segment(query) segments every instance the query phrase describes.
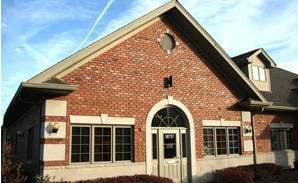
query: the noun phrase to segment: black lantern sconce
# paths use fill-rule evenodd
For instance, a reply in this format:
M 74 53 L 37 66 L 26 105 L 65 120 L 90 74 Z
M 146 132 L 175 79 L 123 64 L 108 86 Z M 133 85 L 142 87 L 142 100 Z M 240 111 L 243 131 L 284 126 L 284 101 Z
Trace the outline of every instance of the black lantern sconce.
M 243 136 L 251 136 L 252 134 L 252 127 L 250 126 L 243 126 Z
M 47 127 L 46 129 L 48 133 L 57 133 L 59 129 L 60 128 L 59 123 L 55 122 L 56 123 L 50 123 Z
M 171 76 L 167 77 L 165 77 L 164 80 L 164 87 L 167 88 L 173 87 L 173 77 Z

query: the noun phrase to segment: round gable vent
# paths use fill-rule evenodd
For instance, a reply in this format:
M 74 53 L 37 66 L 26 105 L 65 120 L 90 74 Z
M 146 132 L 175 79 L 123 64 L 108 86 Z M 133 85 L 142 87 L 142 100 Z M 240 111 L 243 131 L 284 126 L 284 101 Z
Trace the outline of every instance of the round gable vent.
M 174 38 L 171 34 L 167 33 L 163 33 L 165 34 L 162 34 L 160 38 L 159 43 L 163 49 L 164 49 L 169 52 L 169 51 L 173 50 L 176 46 L 176 43 Z

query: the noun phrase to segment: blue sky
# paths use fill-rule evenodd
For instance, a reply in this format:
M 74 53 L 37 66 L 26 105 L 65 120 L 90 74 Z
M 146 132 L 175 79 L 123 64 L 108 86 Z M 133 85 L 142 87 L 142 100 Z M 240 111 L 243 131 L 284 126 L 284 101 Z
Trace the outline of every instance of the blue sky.
M 167 0 L 65 0 L 2 0 L 2 19 L 1 26 L 2 32 L 1 69 L 1 115 L 5 111 L 21 81 L 25 81 L 79 49 L 102 37 L 167 2 Z M 298 59 L 296 55 L 298 48 L 298 0 L 214 0 L 210 1 L 202 0 L 179 0 L 184 6 L 225 50 L 231 57 L 262 46 L 268 52 L 280 67 L 298 73 Z

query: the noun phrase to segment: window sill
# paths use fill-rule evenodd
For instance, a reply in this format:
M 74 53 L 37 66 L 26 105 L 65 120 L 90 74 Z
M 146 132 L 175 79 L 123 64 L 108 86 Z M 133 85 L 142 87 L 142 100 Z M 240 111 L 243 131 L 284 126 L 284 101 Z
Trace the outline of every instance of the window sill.
M 290 152 L 294 153 L 296 151 L 292 149 L 286 149 L 284 150 L 272 150 L 272 153 L 289 153 L 287 152 L 292 153 Z
M 220 155 L 214 156 L 208 155 L 203 157 L 203 160 L 211 160 L 220 159 L 224 159 L 237 158 L 245 156 L 246 155 L 236 154 L 232 154 L 230 155 Z
M 103 162 L 87 163 L 71 163 L 66 167 L 73 168 L 80 168 L 85 167 L 83 168 L 94 167 L 106 167 L 123 166 L 129 166 L 139 164 L 145 164 L 142 162 L 136 162 L 128 161 L 124 161 L 122 162 L 113 162 L 115 163 L 109 162 Z

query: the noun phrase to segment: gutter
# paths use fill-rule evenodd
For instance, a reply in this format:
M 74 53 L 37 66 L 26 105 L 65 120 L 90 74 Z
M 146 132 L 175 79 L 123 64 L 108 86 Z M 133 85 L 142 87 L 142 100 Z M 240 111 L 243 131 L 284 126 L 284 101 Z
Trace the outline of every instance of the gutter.
M 22 88 L 28 88 L 45 89 L 62 90 L 73 91 L 77 89 L 77 86 L 75 85 L 61 84 L 45 83 L 36 83 L 26 82 L 22 82 L 21 85 Z
M 269 106 L 273 104 L 272 102 L 266 102 L 260 101 L 249 99 L 241 102 L 240 101 L 240 105 L 244 106 L 255 107 L 265 107 Z
M 256 142 L 255 127 L 253 118 L 254 114 L 255 113 L 251 112 L 251 118 L 252 132 L 253 148 L 253 157 L 254 165 L 257 165 L 257 149 Z M 257 169 L 256 171 L 256 166 L 254 168 L 256 174 Z
M 298 111 L 298 107 L 293 107 L 285 106 L 271 105 L 265 108 L 266 109 L 270 110 L 283 111 Z
M 16 101 L 20 99 L 20 95 L 25 88 L 34 89 L 38 89 L 43 90 L 41 89 L 49 90 L 71 91 L 73 91 L 77 90 L 78 86 L 77 85 L 63 84 L 45 83 L 39 83 L 25 82 L 21 82 L 14 96 L 6 110 L 3 117 L 3 124 L 5 124 L 5 118 L 8 113 L 13 106 Z
M 288 111 L 293 112 L 298 111 L 298 107 L 284 106 L 276 105 L 275 106 L 273 102 L 266 102 L 258 101 L 250 99 L 247 100 L 242 102 L 240 102 L 241 107 L 242 106 L 252 108 L 257 108 L 257 109 L 261 108 L 263 112 L 263 110 L 274 111 Z

